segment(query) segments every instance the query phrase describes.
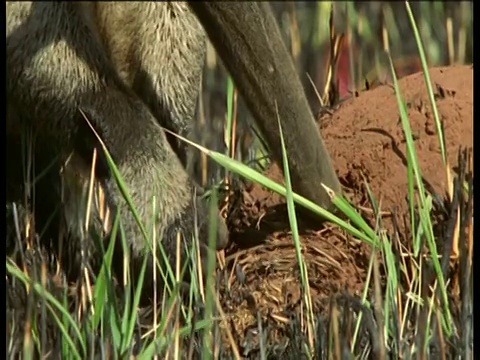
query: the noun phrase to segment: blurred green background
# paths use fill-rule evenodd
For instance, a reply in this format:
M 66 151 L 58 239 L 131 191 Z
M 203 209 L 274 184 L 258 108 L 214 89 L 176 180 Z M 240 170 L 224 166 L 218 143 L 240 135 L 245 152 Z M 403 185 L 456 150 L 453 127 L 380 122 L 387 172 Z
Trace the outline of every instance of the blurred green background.
M 292 55 L 312 110 L 316 114 L 322 107 L 318 94 L 323 97 L 331 47 L 330 17 L 333 21 L 334 33 L 343 39 L 338 51 L 339 57 L 335 67 L 336 71 L 333 82 L 337 84 L 338 100 L 347 98 L 356 91 L 364 90 L 367 83 L 369 87 L 388 82 L 390 76 L 386 61 L 385 49 L 389 50 L 394 62 L 398 78 L 421 70 L 417 47 L 404 2 L 303 2 L 283 1 L 271 3 L 287 46 Z M 431 2 L 423 1 L 410 4 L 421 35 L 429 66 L 436 66 L 471 63 L 473 59 L 473 2 Z M 228 75 L 214 49 L 209 43 L 202 93 L 199 103 L 197 122 L 193 140 L 213 150 L 225 152 L 224 130 L 227 122 Z M 234 106 L 237 121 L 235 157 L 241 161 L 253 163 L 259 156 L 257 139 L 254 135 L 254 121 L 238 95 L 238 106 Z M 216 181 L 223 175 L 221 170 L 209 161 L 201 183 Z M 204 172 L 206 159 L 199 162 L 196 157 L 196 171 Z

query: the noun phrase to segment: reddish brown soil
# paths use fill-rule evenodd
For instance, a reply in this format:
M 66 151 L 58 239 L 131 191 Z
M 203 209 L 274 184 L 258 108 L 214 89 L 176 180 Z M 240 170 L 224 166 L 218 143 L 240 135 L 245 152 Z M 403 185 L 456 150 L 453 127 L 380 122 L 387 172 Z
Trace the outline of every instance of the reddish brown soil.
M 268 336 L 279 336 L 288 316 L 288 311 L 297 309 L 300 302 L 300 278 L 294 247 L 281 197 L 255 185 L 242 193 L 243 204 L 230 217 L 234 230 L 233 239 L 236 244 L 226 255 L 236 263 L 229 282 L 230 291 L 222 291 L 224 309 L 232 319 L 233 331 L 243 339 L 249 326 L 257 328 L 258 312 L 266 322 L 278 325 Z M 395 207 L 399 218 L 408 217 L 406 154 L 406 145 L 400 120 L 396 96 L 392 85 L 383 85 L 345 101 L 337 110 L 319 118 L 321 131 L 331 154 L 338 174 L 352 203 L 361 209 L 367 218 L 372 215 L 363 179 L 368 182 L 388 221 L 390 210 Z M 301 235 L 315 308 L 321 312 L 328 311 L 328 299 L 337 292 L 347 291 L 351 294 L 360 295 L 363 289 L 370 253 L 368 246 L 357 242 L 335 227 L 328 225 L 320 231 L 304 230 Z M 445 68 L 434 68 L 430 70 L 439 113 L 444 123 L 449 165 L 455 171 L 459 146 L 473 147 L 473 66 L 456 66 Z M 446 184 L 435 124 L 422 73 L 418 73 L 402 79 L 400 85 L 408 110 L 423 178 L 441 198 L 445 196 Z M 272 166 L 267 172 L 268 177 L 281 182 L 282 176 L 277 166 Z
M 400 215 L 406 213 L 408 205 L 406 199 L 407 191 L 406 144 L 393 87 L 386 85 L 361 94 L 358 98 L 348 100 L 332 115 L 323 116 L 320 120 L 323 135 L 333 158 L 338 174 L 348 188 L 353 188 L 355 195 L 364 187 L 362 177 L 368 180 L 377 199 L 382 201 L 382 207 L 385 211 L 397 206 Z M 439 114 L 444 123 L 445 137 L 449 164 L 455 171 L 459 146 L 473 147 L 473 66 L 458 66 L 448 68 L 433 68 L 430 72 Z M 440 149 L 435 122 L 424 82 L 423 73 L 417 73 L 401 80 L 400 85 L 407 108 L 420 166 L 424 180 L 433 187 L 434 191 L 443 197 L 447 190 Z M 356 195 L 353 201 L 357 203 L 363 201 Z

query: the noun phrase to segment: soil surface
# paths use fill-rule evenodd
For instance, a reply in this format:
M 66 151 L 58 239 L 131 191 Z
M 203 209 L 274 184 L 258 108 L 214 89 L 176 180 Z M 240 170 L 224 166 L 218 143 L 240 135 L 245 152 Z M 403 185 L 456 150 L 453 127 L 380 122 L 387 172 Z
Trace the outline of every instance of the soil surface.
M 225 312 L 232 318 L 231 327 L 240 340 L 238 344 L 249 343 L 249 329 L 258 329 L 258 315 L 270 325 L 266 341 L 284 336 L 291 313 L 298 312 L 301 299 L 299 270 L 283 198 L 254 184 L 241 193 L 241 204 L 229 217 L 233 231 L 234 246 L 226 253 L 227 258 L 236 261 L 228 280 L 229 291 L 221 291 Z M 396 219 L 409 219 L 406 156 L 406 145 L 393 84 L 384 84 L 344 101 L 338 108 L 319 117 L 319 126 L 347 196 L 366 218 L 374 219 L 364 180 L 370 184 L 372 192 L 380 203 L 387 229 L 391 229 L 391 210 L 395 211 Z M 320 229 L 309 230 L 305 224 L 301 224 L 301 235 L 315 310 L 325 313 L 332 295 L 339 294 L 361 295 L 370 257 L 369 247 L 356 241 L 335 227 L 327 224 Z M 471 148 L 473 144 L 473 66 L 455 66 L 429 69 L 439 114 L 443 122 L 449 166 L 456 171 L 459 146 Z M 400 79 L 400 87 L 407 107 L 421 169 L 428 191 L 432 192 L 440 202 L 445 198 L 447 189 L 435 123 L 422 72 Z M 266 172 L 269 177 L 279 182 L 284 182 L 278 166 L 274 165 Z
M 407 162 L 406 143 L 393 86 L 386 85 L 361 94 L 357 98 L 348 100 L 332 115 L 323 116 L 320 120 L 321 130 L 334 162 L 338 174 L 346 187 L 354 190 L 354 202 L 360 205 L 363 200 L 357 196 L 364 185 L 363 177 L 368 181 L 377 200 L 381 201 L 382 209 L 388 211 L 395 206 L 401 215 L 408 211 L 407 190 Z M 453 67 L 431 69 L 430 74 L 439 115 L 443 122 L 448 162 L 453 171 L 457 168 L 458 146 L 470 148 L 473 144 L 473 66 L 457 66 Z M 426 89 L 423 73 L 418 73 L 402 79 L 400 83 L 402 95 L 407 106 L 412 132 L 422 174 L 427 186 L 441 197 L 446 195 L 447 177 L 442 173 L 443 166 L 438 135 L 432 109 Z

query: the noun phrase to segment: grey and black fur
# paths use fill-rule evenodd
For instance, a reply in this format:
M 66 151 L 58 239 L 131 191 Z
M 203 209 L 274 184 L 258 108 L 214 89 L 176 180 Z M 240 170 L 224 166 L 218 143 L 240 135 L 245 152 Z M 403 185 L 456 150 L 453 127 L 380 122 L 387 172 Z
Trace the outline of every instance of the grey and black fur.
M 166 135 L 162 127 L 184 136 L 190 133 L 201 82 L 205 55 L 207 34 L 230 72 L 277 159 L 281 156 L 277 115 L 280 119 L 289 155 L 292 180 L 296 191 L 325 207 L 330 207 L 330 201 L 320 182 L 339 192 L 340 186 L 306 100 L 302 87 L 268 4 L 246 2 L 7 2 L 7 198 L 18 192 L 16 186 L 24 176 L 21 172 L 21 140 L 26 128 L 35 137 L 35 176 L 49 166 L 48 175 L 41 178 L 34 196 L 36 224 L 47 225 L 51 211 L 61 200 L 62 171 L 74 156 L 73 165 L 82 169 L 77 179 L 87 178 L 94 148 L 98 150 L 99 160 L 96 169 L 98 183 L 104 191 L 108 208 L 119 211 L 134 260 L 140 260 L 146 244 L 105 161 L 97 139 L 85 120 L 84 114 L 102 139 L 119 168 L 142 219 L 148 225 L 155 218 L 157 234 L 173 261 L 178 230 L 182 230 L 185 247 L 190 246 L 196 222 L 201 242 L 208 240 L 209 204 L 196 196 L 196 186 L 185 170 L 187 148 L 174 138 Z M 54 232 L 62 221 L 75 228 L 75 221 L 67 204 L 49 226 Z M 228 241 L 228 232 L 221 216 L 218 220 L 217 249 L 225 247 Z M 75 234 L 68 245 L 78 251 Z M 152 199 L 154 194 L 157 213 L 154 217 Z

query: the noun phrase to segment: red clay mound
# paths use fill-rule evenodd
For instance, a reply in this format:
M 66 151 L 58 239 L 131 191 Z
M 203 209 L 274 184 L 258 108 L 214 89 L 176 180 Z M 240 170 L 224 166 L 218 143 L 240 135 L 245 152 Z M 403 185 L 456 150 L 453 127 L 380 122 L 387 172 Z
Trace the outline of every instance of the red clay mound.
M 406 144 L 394 89 L 391 84 L 377 87 L 345 101 L 336 111 L 320 116 L 319 125 L 327 147 L 332 157 L 337 172 L 352 202 L 359 207 L 371 207 L 365 191 L 364 178 L 370 185 L 376 200 L 381 202 L 381 208 L 388 214 L 394 207 L 401 217 L 408 214 L 406 152 Z M 455 66 L 429 69 L 439 114 L 443 121 L 448 160 L 452 170 L 456 171 L 459 146 L 473 148 L 473 66 Z M 409 117 L 421 170 L 429 191 L 433 191 L 442 198 L 446 193 L 446 181 L 435 123 L 422 72 L 402 78 L 399 82 L 404 100 L 407 105 Z M 265 208 L 283 202 L 283 198 L 254 185 L 251 193 Z M 266 174 L 274 180 L 282 182 L 283 178 L 277 166 L 273 165 Z
M 345 186 L 354 190 L 353 202 L 360 206 L 366 199 L 359 198 L 364 191 L 358 191 L 364 186 L 362 173 L 370 184 L 378 202 L 381 198 L 382 209 L 389 210 L 396 207 L 400 215 L 408 213 L 407 193 L 406 144 L 393 85 L 385 85 L 348 100 L 334 114 L 323 116 L 320 120 L 322 132 L 338 173 Z M 471 148 L 473 144 L 473 66 L 455 66 L 429 69 L 439 114 L 444 123 L 445 137 L 448 160 L 451 166 L 455 171 L 459 146 Z M 446 183 L 435 122 L 426 89 L 423 73 L 418 73 L 399 80 L 402 94 L 407 106 L 420 167 L 425 180 L 442 198 L 446 193 Z

